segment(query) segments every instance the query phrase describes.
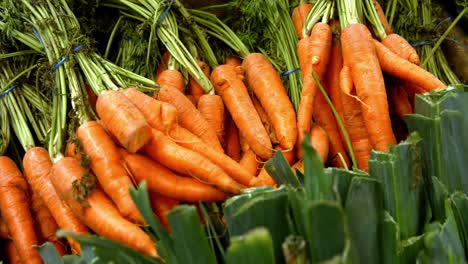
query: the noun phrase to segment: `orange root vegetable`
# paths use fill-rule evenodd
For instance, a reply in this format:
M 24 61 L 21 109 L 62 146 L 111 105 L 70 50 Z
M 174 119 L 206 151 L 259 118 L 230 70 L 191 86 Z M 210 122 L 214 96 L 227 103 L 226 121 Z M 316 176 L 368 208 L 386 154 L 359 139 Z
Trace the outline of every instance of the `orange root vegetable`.
M 28 199 L 28 185 L 25 179 L 13 160 L 5 156 L 0 156 L 0 211 L 2 219 L 5 221 L 14 244 L 23 263 L 43 263 L 38 252 L 33 246 L 38 245 L 38 240 L 34 228 L 34 222 L 30 212 L 30 207 Z
M 11 238 L 9 233 L 8 228 L 5 222 L 1 217 L 0 220 L 0 238 L 6 239 L 10 239 Z
M 178 145 L 160 131 L 153 129 L 153 137 L 149 144 L 145 146 L 145 150 L 148 155 L 155 160 L 163 164 L 169 168 L 179 173 L 189 175 L 198 180 L 204 183 L 213 185 L 226 192 L 236 194 L 240 192 L 241 186 L 235 181 L 222 169 L 207 158 L 200 154 L 191 150 Z
M 185 87 L 184 79 L 182 73 L 176 70 L 175 70 L 168 69 L 161 72 L 156 79 L 156 82 L 160 84 L 162 86 L 170 86 L 175 88 L 181 92 L 184 93 Z
M 129 151 L 133 153 L 137 151 L 149 141 L 151 137 L 151 129 L 138 109 L 130 102 L 128 98 L 118 91 L 106 91 L 100 94 L 97 101 L 97 106 L 96 106 L 98 114 L 105 126 L 117 139 L 120 144 Z
M 299 39 L 301 39 L 305 37 L 302 30 L 303 30 L 303 25 L 307 16 L 307 15 L 312 8 L 312 5 L 308 3 L 304 3 L 297 6 L 297 7 L 293 9 L 291 17 L 292 20 Z
M 163 55 L 157 69 L 156 74 L 155 80 L 157 80 L 158 76 L 165 70 L 168 68 L 168 64 L 170 57 L 170 53 L 166 50 Z
M 339 75 L 341 70 L 343 66 L 343 61 L 341 49 L 338 37 L 333 37 L 332 42 L 329 61 L 327 69 L 325 76 L 326 80 L 325 83 L 329 90 L 329 95 L 332 102 L 338 114 L 342 120 L 341 100 L 340 93 L 341 95 L 340 84 L 339 86 L 340 79 Z
M 204 90 L 193 77 L 189 76 L 188 89 L 188 94 L 194 97 L 195 101 L 195 105 L 197 105 L 199 100 L 201 96 L 205 95 L 206 92 Z M 211 71 L 209 65 L 202 61 L 197 61 L 198 65 L 206 76 L 209 77 Z
M 154 192 L 149 192 L 150 197 L 150 201 L 153 211 L 157 216 L 161 223 L 168 232 L 171 232 L 167 215 L 171 210 L 180 204 L 181 203 L 177 200 L 163 196 Z
M 419 55 L 417 53 L 414 47 L 405 39 L 401 36 L 397 34 L 393 33 L 394 34 L 390 34 L 384 39 L 383 39 L 381 43 L 387 47 L 390 50 L 400 57 L 414 64 L 419 65 L 420 63 Z
M 351 24 L 342 30 L 341 40 L 345 65 L 349 66 L 356 93 L 361 102 L 361 108 L 367 130 L 373 147 L 377 150 L 385 152 L 388 150 L 388 146 L 396 144 L 396 140 L 392 128 L 390 118 L 387 98 L 383 76 L 373 42 L 371 34 L 366 26 L 362 24 Z
M 186 202 L 197 202 L 202 201 L 211 202 L 222 201 L 226 199 L 226 194 L 216 188 L 189 177 L 184 177 L 176 174 L 156 161 L 140 154 L 131 154 L 122 150 L 126 166 L 127 166 L 137 182 L 138 183 L 144 180 L 147 182 L 148 188 L 150 190 L 164 196 Z
M 327 162 L 330 142 L 329 144 L 329 137 L 326 131 L 320 126 L 316 124 L 313 124 L 311 128 L 310 134 L 310 138 L 312 146 L 317 152 L 322 160 L 322 164 Z
M 13 264 L 18 264 L 27 263 L 22 261 L 17 249 L 16 248 L 13 241 L 8 241 L 6 247 L 6 251 L 8 263 Z
M 373 0 L 373 3 L 378 16 L 381 23 L 384 28 L 386 34 L 389 35 L 392 33 L 392 29 L 391 26 L 388 21 L 382 8 L 378 2 L 377 0 Z
M 211 75 L 211 79 L 216 91 L 223 99 L 224 103 L 241 134 L 244 136 L 249 145 L 256 154 L 264 160 L 268 160 L 272 155 L 272 145 L 269 136 L 264 127 L 259 116 L 254 107 L 244 83 L 238 76 L 235 67 L 228 65 L 220 65 L 214 69 Z
M 47 242 L 51 242 L 60 254 L 63 255 L 66 253 L 66 249 L 64 245 L 60 242 L 56 236 L 56 232 L 59 228 L 58 225 L 40 196 L 34 191 L 31 198 L 31 208 L 33 212 L 33 218 L 35 219 L 36 229 L 36 233 L 40 244 Z
M 221 152 L 224 152 L 216 134 L 216 131 L 212 130 L 208 122 L 198 110 L 183 93 L 177 90 L 167 86 L 161 86 L 159 93 L 155 94 L 155 98 L 160 100 L 171 104 L 177 109 L 178 115 L 178 123 L 183 127 L 187 129 L 202 139 L 208 144 L 212 147 Z
M 305 133 L 309 133 L 311 127 L 314 102 L 315 96 L 318 91 L 318 87 L 311 73 L 314 72 L 318 79 L 321 81 L 326 71 L 329 60 L 332 38 L 332 32 L 330 26 L 324 23 L 316 23 L 312 29 L 311 36 L 305 38 L 299 41 L 298 46 L 298 54 L 300 65 L 304 79 L 300 102 L 297 114 L 297 128 L 298 132 L 296 145 L 298 152 L 298 156 L 302 157 L 300 145 L 304 139 Z
M 395 77 L 397 77 L 405 81 L 410 82 L 421 87 L 426 91 L 430 91 L 435 89 L 444 88 L 447 86 L 439 80 L 436 76 L 420 67 L 400 57 L 393 52 L 384 45 L 378 41 L 374 40 L 374 44 L 380 65 L 383 71 Z
M 302 159 L 298 161 L 291 167 L 294 172 L 296 171 L 296 169 L 303 173 L 304 173 L 304 163 Z
M 252 183 L 253 186 L 274 186 L 277 184 L 276 183 L 266 170 L 267 169 L 263 166 L 257 176 Z M 275 148 L 276 151 L 282 151 L 284 156 L 290 166 L 291 165 L 296 161 L 296 152 L 294 149 L 292 150 L 285 151 L 278 147 Z
M 157 100 L 141 92 L 135 88 L 131 87 L 120 91 L 128 98 L 128 99 L 143 115 L 147 122 L 151 126 L 167 133 L 177 122 L 177 109 L 172 105 L 168 103 Z
M 102 126 L 95 121 L 88 121 L 83 124 L 77 129 L 76 133 L 81 143 L 84 152 L 88 155 L 90 162 L 90 166 L 100 184 L 101 188 L 111 199 L 116 205 L 122 215 L 127 218 L 140 224 L 144 223 L 144 220 L 137 208 L 130 195 L 129 187 L 133 187 L 133 182 L 125 169 L 122 165 L 117 147 Z
M 210 125 L 211 129 L 217 133 L 218 139 L 222 146 L 224 145 L 225 121 L 225 113 L 224 104 L 222 98 L 218 95 L 205 94 L 199 97 L 198 104 L 198 109 Z
M 255 153 L 249 148 L 246 152 L 244 152 L 242 157 L 239 163 L 242 166 L 251 174 L 253 175 L 257 175 L 259 166 L 259 162 L 257 161 L 257 157 Z M 249 182 L 249 186 L 251 183 L 252 182 Z
M 236 161 L 240 161 L 241 156 L 240 149 L 240 144 L 239 133 L 237 128 L 229 113 L 227 113 L 226 116 L 226 126 L 225 124 L 226 129 L 225 140 L 224 139 L 225 145 L 225 153 L 234 160 Z
M 74 214 L 71 210 L 60 198 L 50 180 L 50 172 L 53 166 L 47 150 L 41 147 L 34 147 L 36 148 L 29 149 L 24 156 L 23 160 L 24 174 L 32 190 L 40 196 L 54 218 L 60 228 L 71 231 L 78 234 L 87 234 L 88 232 L 86 227 Z M 71 246 L 73 253 L 80 253 L 80 244 L 69 238 L 68 241 Z
M 233 56 L 228 56 L 225 60 L 225 64 L 227 65 L 231 65 L 235 67 L 240 66 L 241 66 L 242 62 L 242 61 L 239 57 Z
M 278 140 L 270 119 L 262 106 L 256 97 L 252 95 L 251 97 L 252 101 L 253 104 L 262 122 L 262 123 L 270 137 L 270 141 L 274 144 L 278 144 L 280 140 Z
M 350 94 L 341 93 L 341 98 L 343 114 L 343 122 L 349 136 L 356 160 L 357 164 L 353 165 L 363 170 L 368 172 L 368 161 L 369 161 L 372 148 L 366 126 L 365 125 L 360 103 L 355 97 L 354 86 L 349 69 L 345 65 L 340 74 L 340 87 L 344 90 L 348 91 Z
M 82 196 L 76 183 L 79 182 L 85 172 L 85 168 L 81 167 L 78 161 L 69 157 L 64 157 L 54 164 L 50 176 L 53 184 L 59 195 L 77 215 L 84 224 L 91 228 L 94 232 L 107 238 L 127 245 L 144 254 L 150 256 L 157 256 L 157 252 L 154 243 L 148 235 L 136 225 L 130 222 L 123 217 L 109 198 L 101 190 L 96 187 L 92 190 L 89 190 L 89 194 L 84 201 L 88 206 L 84 206 L 82 202 L 75 199 Z
M 406 117 L 404 117 L 408 114 L 412 114 L 413 110 L 411 104 L 410 104 L 408 95 L 402 86 L 396 86 L 391 88 L 391 92 L 390 90 L 392 100 L 396 111 L 399 117 L 404 121 L 406 121 Z
M 279 75 L 273 66 L 263 54 L 259 53 L 252 53 L 245 57 L 242 64 L 249 87 L 253 91 L 263 107 L 269 118 L 274 129 L 277 138 L 282 149 L 288 150 L 293 148 L 296 142 L 297 136 L 297 127 L 295 110 Z

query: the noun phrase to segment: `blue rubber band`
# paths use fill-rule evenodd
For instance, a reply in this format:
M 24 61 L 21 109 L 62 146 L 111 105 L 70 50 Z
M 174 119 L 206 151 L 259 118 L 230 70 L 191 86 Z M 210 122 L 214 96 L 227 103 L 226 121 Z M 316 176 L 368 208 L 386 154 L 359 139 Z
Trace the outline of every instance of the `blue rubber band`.
M 160 24 L 166 16 L 172 6 L 174 2 L 174 0 L 171 0 L 171 1 L 167 7 L 161 15 L 158 20 L 156 26 L 156 28 L 159 27 Z
M 80 45 L 76 47 L 73 49 L 74 52 L 78 52 L 80 50 L 85 46 L 82 45 Z
M 286 76 L 291 74 L 295 72 L 300 70 L 300 68 L 296 68 L 292 69 L 288 71 L 282 73 L 283 76 Z
M 447 37 L 444 39 L 449 40 L 466 49 L 467 47 L 468 49 L 468 45 L 466 44 L 465 44 L 459 40 L 458 40 L 454 38 Z
M 55 64 L 52 68 L 51 71 L 53 73 L 65 62 L 66 58 L 67 57 L 62 57 L 60 61 Z M 80 45 L 76 47 L 73 50 L 74 52 L 78 52 L 80 50 L 85 46 L 82 45 Z
M 416 47 L 417 47 L 429 44 L 433 42 L 434 41 L 422 41 L 417 43 L 411 44 L 411 46 Z
M 35 28 L 34 26 L 32 29 L 34 34 L 39 41 L 41 46 L 45 49 L 45 46 L 38 32 Z
M 5 96 L 10 92 L 19 86 L 18 84 L 13 84 L 13 85 L 4 91 L 0 93 L 0 98 L 4 97 Z
M 452 21 L 452 16 L 450 16 L 446 18 L 439 22 L 435 27 L 436 28 L 437 28 L 443 24 L 443 23 Z

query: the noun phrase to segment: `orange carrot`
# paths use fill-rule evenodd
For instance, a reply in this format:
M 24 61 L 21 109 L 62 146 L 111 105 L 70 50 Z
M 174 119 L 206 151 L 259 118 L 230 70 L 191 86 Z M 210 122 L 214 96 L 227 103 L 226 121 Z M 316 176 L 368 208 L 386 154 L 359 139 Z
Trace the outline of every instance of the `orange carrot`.
M 51 242 L 60 254 L 63 255 L 66 253 L 66 249 L 64 245 L 59 241 L 55 234 L 59 228 L 55 220 L 51 214 L 49 210 L 38 193 L 33 191 L 31 199 L 31 208 L 34 213 L 32 215 L 35 221 L 36 227 L 36 234 L 40 244 L 47 242 Z
M 26 263 L 21 260 L 21 256 L 19 255 L 18 251 L 15 246 L 13 241 L 8 241 L 7 244 L 6 248 L 6 252 L 8 260 L 8 263 L 13 264 L 19 264 Z
M 9 233 L 8 228 L 5 222 L 1 217 L 0 220 L 0 238 L 4 238 L 7 239 L 11 238 Z
M 301 157 L 301 150 L 300 145 L 304 139 L 305 133 L 309 133 L 311 127 L 314 102 L 314 99 L 318 89 L 317 83 L 313 80 L 312 72 L 314 72 L 318 79 L 322 80 L 328 64 L 331 46 L 332 33 L 329 25 L 325 23 L 316 23 L 312 29 L 311 35 L 299 41 L 298 46 L 298 54 L 300 65 L 304 79 L 300 102 L 297 114 L 297 128 L 298 132 L 297 139 L 297 144 L 298 156 Z
M 296 169 L 303 173 L 304 173 L 304 163 L 302 159 L 298 161 L 290 168 L 292 168 L 295 173 L 296 171 Z
M 414 64 L 419 65 L 420 63 L 419 55 L 417 53 L 414 47 L 411 46 L 408 41 L 401 36 L 397 34 L 393 33 L 394 34 L 390 34 L 384 39 L 380 42 L 390 50 L 400 57 Z
M 271 141 L 274 145 L 279 143 L 279 140 L 278 140 L 270 119 L 261 104 L 256 97 L 257 96 L 252 95 L 251 97 L 252 101 L 253 104 L 262 122 L 262 123 L 266 130 L 269 135 Z
M 199 100 L 201 96 L 205 94 L 204 90 L 193 77 L 189 76 L 188 90 L 188 94 L 193 96 L 195 100 L 195 105 L 197 105 Z M 210 70 L 211 72 L 209 65 L 202 61 L 197 61 L 198 66 L 200 67 L 204 74 L 208 77 L 210 76 Z
M 329 150 L 329 137 L 326 131 L 320 126 L 316 124 L 313 124 L 311 128 L 310 134 L 310 138 L 312 146 L 317 152 L 319 155 L 324 165 L 327 161 L 328 154 Z
M 228 56 L 225 60 L 225 64 L 227 65 L 231 65 L 235 67 L 240 66 L 241 66 L 242 62 L 242 61 L 239 57 L 233 56 Z
M 416 85 L 420 86 L 426 91 L 428 91 L 440 88 L 444 88 L 447 86 L 439 80 L 436 76 L 420 67 L 400 57 L 393 52 L 384 45 L 376 40 L 373 40 L 375 48 L 382 70 L 390 74 L 391 75 L 412 83 Z M 374 97 L 374 92 L 372 92 Z
M 245 138 L 252 150 L 260 157 L 265 160 L 269 159 L 272 155 L 272 145 L 269 137 L 263 125 L 259 116 L 254 107 L 244 83 L 238 76 L 234 66 L 228 65 L 220 65 L 214 69 L 211 75 L 211 79 L 217 93 L 222 97 L 226 107 L 240 132 Z
M 266 170 L 266 169 L 267 168 L 263 167 L 258 174 L 258 175 L 253 182 L 254 187 L 255 186 L 274 186 L 277 184 L 276 183 Z M 288 162 L 288 164 L 292 165 L 296 160 L 296 153 L 294 150 L 290 150 L 286 151 L 282 150 L 278 147 L 275 148 L 276 151 L 282 151 L 284 156 Z
M 149 196 L 150 194 L 150 200 L 153 211 L 157 216 L 161 223 L 165 228 L 168 232 L 171 232 L 167 215 L 171 210 L 180 204 L 181 203 L 177 200 L 163 196 L 154 192 L 149 191 Z
M 291 18 L 294 24 L 295 29 L 300 40 L 301 39 L 305 37 L 302 31 L 303 27 L 303 25 L 307 16 L 307 15 L 312 8 L 312 5 L 308 3 L 303 3 L 294 8 L 292 12 Z
M 126 89 L 120 90 L 136 108 L 141 112 L 148 123 L 151 126 L 167 133 L 177 122 L 177 109 L 172 105 L 168 103 L 157 100 L 141 92 L 135 88 L 131 87 Z
M 338 114 L 342 118 L 342 114 L 340 96 L 341 92 L 339 84 L 340 79 L 339 74 L 343 66 L 343 61 L 339 38 L 337 35 L 333 35 L 331 47 L 329 63 L 325 75 L 326 80 L 325 83 L 329 90 L 329 95 L 332 102 Z M 339 29 L 339 23 L 334 23 L 335 29 Z
M 229 113 L 226 113 L 226 126 L 225 124 L 226 129 L 225 140 L 224 139 L 225 145 L 225 153 L 230 157 L 236 161 L 239 161 L 241 157 L 240 150 L 239 135 L 238 130 L 236 126 Z
M 154 97 L 162 101 L 172 104 L 177 109 L 178 113 L 178 123 L 183 127 L 187 129 L 202 139 L 208 144 L 212 147 L 221 152 L 224 152 L 216 134 L 216 131 L 212 130 L 208 122 L 203 116 L 184 94 L 177 90 L 167 86 L 161 86 L 160 90 Z
M 36 147 L 28 150 L 24 156 L 23 160 L 24 174 L 33 192 L 37 192 L 42 199 L 57 223 L 61 229 L 68 230 L 78 234 L 87 234 L 88 232 L 87 228 L 81 223 L 71 210 L 59 197 L 50 180 L 50 176 L 49 174 L 53 166 L 47 150 L 41 147 Z M 72 249 L 73 253 L 80 253 L 80 244 L 71 239 L 67 239 Z
M 392 130 L 383 75 L 381 70 L 371 34 L 365 25 L 356 23 L 348 25 L 342 32 L 341 36 L 341 40 L 345 65 L 349 66 L 356 93 L 362 104 L 361 108 L 367 130 L 373 147 L 377 150 L 386 152 L 389 145 L 396 144 L 396 140 Z
M 139 227 L 122 217 L 117 209 L 110 199 L 97 187 L 89 191 L 89 195 L 84 200 L 88 206 L 85 206 L 75 198 L 82 196 L 77 185 L 85 172 L 85 168 L 81 167 L 78 161 L 69 157 L 64 157 L 54 164 L 50 176 L 52 182 L 60 197 L 65 201 L 81 220 L 85 224 L 98 234 L 110 239 L 127 245 L 135 249 L 140 252 L 150 256 L 157 256 L 157 252 L 154 244 L 150 237 L 142 230 Z
M 344 66 L 340 74 L 340 86 L 342 90 L 346 90 L 348 94 L 341 92 L 341 98 L 343 114 L 343 122 L 349 136 L 355 155 L 357 164 L 353 165 L 363 170 L 368 172 L 368 161 L 369 161 L 372 148 L 366 126 L 363 117 L 360 102 L 356 100 L 354 86 L 349 67 Z
M 160 131 L 153 129 L 153 137 L 149 144 L 145 146 L 145 151 L 150 157 L 171 169 L 182 174 L 187 174 L 205 183 L 214 185 L 224 191 L 235 194 L 240 192 L 241 186 L 229 176 L 221 168 L 205 157 L 198 153 L 178 145 Z
M 392 33 L 392 28 L 388 21 L 382 8 L 377 0 L 373 0 L 373 3 L 378 16 L 380 21 L 381 22 L 386 34 L 389 35 Z
M 182 73 L 176 70 L 168 69 L 160 73 L 156 79 L 156 82 L 160 84 L 162 86 L 170 86 L 175 88 L 181 92 L 183 93 L 185 89 L 185 85 L 184 80 Z
M 12 159 L 5 156 L 0 156 L 0 211 L 2 218 L 6 223 L 14 244 L 23 263 L 43 263 L 38 252 L 33 246 L 38 245 L 38 240 L 35 233 L 33 220 L 29 208 L 29 203 L 27 195 L 28 190 L 28 186 L 22 174 Z
M 214 187 L 201 182 L 192 178 L 180 176 L 158 162 L 140 154 L 131 154 L 122 150 L 122 154 L 126 165 L 138 183 L 144 180 L 148 183 L 148 189 L 164 196 L 186 202 L 195 202 L 204 201 L 211 202 L 222 201 L 226 199 L 226 194 Z
M 194 96 L 190 95 L 186 95 L 186 96 L 195 107 L 197 107 L 197 104 L 198 102 Z
M 241 159 L 238 163 L 243 167 L 252 175 L 257 175 L 260 165 L 258 161 L 257 157 L 255 153 L 250 147 L 247 142 L 246 142 L 244 137 L 241 137 L 240 140 L 241 147 L 243 154 Z
M 161 73 L 162 72 L 168 68 L 168 64 L 170 56 L 170 53 L 166 50 L 163 55 L 157 69 L 155 80 L 156 80 Z
M 259 53 L 252 53 L 245 57 L 242 66 L 245 71 L 246 78 L 250 88 L 256 95 L 268 116 L 275 131 L 276 136 L 282 149 L 288 150 L 293 148 L 296 142 L 297 136 L 297 127 L 295 110 L 279 75 L 273 66 L 263 54 Z
M 395 109 L 399 117 L 404 121 L 406 121 L 406 115 L 408 114 L 412 114 L 413 110 L 411 105 L 409 101 L 408 95 L 404 89 L 403 87 L 396 85 L 398 86 L 392 87 L 392 88 L 390 92 L 391 94 L 391 98 L 392 98 Z
M 206 94 L 199 97 L 198 104 L 198 109 L 207 121 L 213 131 L 215 131 L 222 146 L 224 145 L 225 121 L 225 115 L 224 104 L 222 98 L 218 95 Z
M 88 121 L 81 125 L 76 132 L 84 151 L 89 156 L 90 166 L 100 184 L 101 188 L 111 199 L 116 205 L 120 212 L 124 217 L 141 224 L 144 223 L 144 219 L 139 212 L 131 197 L 128 189 L 133 186 L 131 179 L 124 168 L 121 163 L 118 149 L 107 133 L 101 125 L 95 121 Z
M 97 106 L 96 106 L 98 114 L 105 126 L 117 139 L 120 144 L 128 150 L 133 153 L 137 151 L 148 142 L 151 136 L 151 129 L 141 114 L 129 100 L 124 95 L 119 92 L 114 90 L 115 91 L 106 91 L 100 94 L 97 101 Z

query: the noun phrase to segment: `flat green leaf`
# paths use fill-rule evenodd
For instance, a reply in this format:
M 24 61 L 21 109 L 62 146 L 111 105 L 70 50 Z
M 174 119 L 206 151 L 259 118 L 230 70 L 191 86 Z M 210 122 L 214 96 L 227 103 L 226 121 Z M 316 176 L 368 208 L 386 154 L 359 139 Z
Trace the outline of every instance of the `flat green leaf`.
M 465 254 L 468 258 L 468 197 L 466 194 L 459 192 L 454 192 L 450 197 L 451 204 L 455 219 L 457 223 L 460 239 L 463 243 L 463 245 L 465 250 Z
M 35 248 L 38 250 L 41 257 L 44 262 L 44 263 L 63 264 L 64 262 L 61 257 L 60 255 L 54 246 L 52 242 L 47 242 Z
M 235 236 L 231 238 L 231 244 L 227 250 L 226 264 L 235 264 L 239 263 L 248 264 L 272 264 L 276 263 L 275 258 L 273 243 L 272 237 L 267 229 L 263 227 L 258 227 L 248 232 L 241 236 Z
M 336 256 L 340 256 L 344 251 L 347 238 L 346 225 L 344 213 L 340 205 L 335 202 L 327 201 L 321 202 L 310 202 L 304 210 L 304 220 L 306 232 L 305 238 L 308 243 L 309 249 L 309 254 L 313 263 L 330 260 Z
M 382 226 L 382 244 L 381 242 L 382 250 L 381 248 L 382 256 L 382 264 L 399 264 L 398 249 L 400 238 L 399 226 L 398 225 L 390 214 L 385 210 L 384 214 Z
M 363 171 L 347 170 L 345 169 L 332 167 L 325 170 L 326 174 L 330 177 L 332 177 L 332 181 L 334 196 L 334 200 L 339 201 L 342 206 L 346 205 L 345 204 L 345 200 L 347 196 L 350 184 L 353 177 L 365 177 L 369 175 Z
M 216 258 L 214 252 L 210 246 L 207 236 L 200 221 L 195 207 L 190 205 L 179 205 L 169 212 L 167 217 L 172 231 L 172 237 L 175 254 L 179 263 L 204 263 L 208 264 L 212 263 L 216 263 Z
M 377 180 L 367 177 L 353 177 L 346 201 L 345 210 L 348 217 L 349 232 L 351 237 L 351 240 L 357 251 L 360 263 L 381 263 L 382 259 L 381 252 L 382 227 L 383 207 L 383 201 L 382 188 Z
M 284 155 L 281 151 L 277 151 L 271 159 L 265 164 L 265 168 L 269 174 L 275 181 L 279 185 L 289 184 L 294 187 L 298 187 L 301 185 L 298 179 L 291 169 L 291 167 L 288 163 L 284 156 Z
M 400 241 L 399 246 L 399 262 L 403 264 L 411 264 L 415 263 L 418 257 L 418 255 L 424 247 L 424 238 L 425 234 L 422 235 L 413 237 Z
M 429 187 L 430 192 L 429 193 L 429 198 L 431 202 L 431 207 L 432 213 L 436 221 L 442 222 L 445 221 L 446 217 L 445 212 L 446 212 L 445 203 L 446 198 L 449 196 L 449 192 L 445 186 L 438 178 L 434 177 L 432 177 L 432 181 L 430 186 Z
M 67 231 L 63 230 L 57 230 L 57 237 L 70 237 L 82 245 L 92 246 L 95 254 L 98 259 L 98 263 L 105 262 L 112 262 L 117 264 L 122 263 L 148 263 L 160 264 L 164 262 L 161 259 L 157 258 L 148 257 L 133 249 L 127 246 L 122 244 L 105 238 L 100 236 L 92 235 L 82 235 Z
M 303 210 L 305 207 L 307 200 L 306 194 L 303 188 L 299 189 L 287 188 L 288 198 L 290 204 L 292 219 L 294 223 L 294 233 L 304 237 L 306 235 L 305 226 L 303 215 Z

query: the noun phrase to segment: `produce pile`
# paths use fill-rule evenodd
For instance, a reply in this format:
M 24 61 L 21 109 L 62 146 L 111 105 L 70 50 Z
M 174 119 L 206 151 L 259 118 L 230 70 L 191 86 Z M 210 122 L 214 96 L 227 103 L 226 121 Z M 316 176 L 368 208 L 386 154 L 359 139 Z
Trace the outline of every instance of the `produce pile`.
M 463 137 L 468 129 L 468 88 L 451 68 L 440 45 L 449 38 L 451 30 L 468 16 L 468 7 L 463 5 L 454 18 L 440 23 L 440 7 L 428 0 L 374 0 L 258 1 L 234 0 L 221 5 L 192 9 L 179 0 L 104 0 L 98 1 L 1 0 L 0 10 L 0 262 L 13 263 L 307 263 L 468 263 L 468 141 Z

